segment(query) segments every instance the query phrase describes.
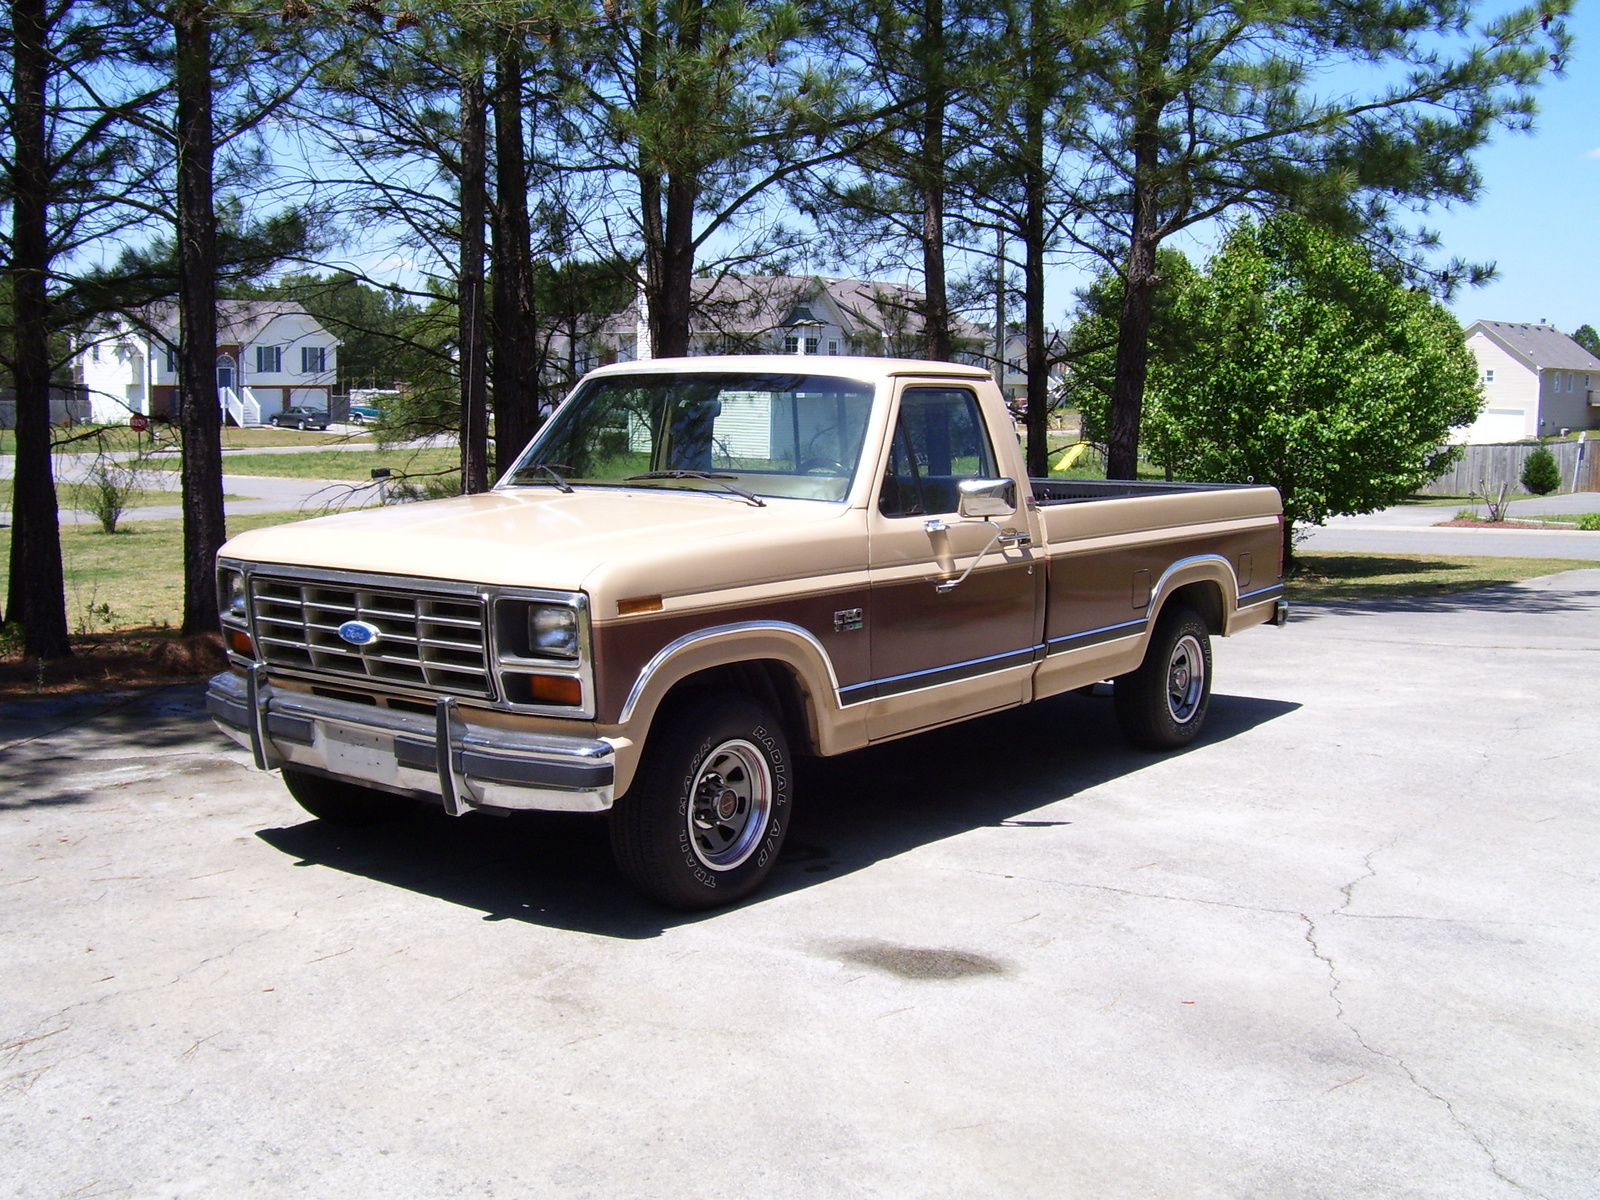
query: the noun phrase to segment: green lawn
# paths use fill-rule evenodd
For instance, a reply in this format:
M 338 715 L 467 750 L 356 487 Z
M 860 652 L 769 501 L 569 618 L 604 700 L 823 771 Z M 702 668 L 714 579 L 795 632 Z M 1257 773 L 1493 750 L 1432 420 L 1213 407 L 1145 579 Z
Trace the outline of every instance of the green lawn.
M 115 535 L 105 535 L 95 526 L 65 526 L 61 530 L 69 625 L 76 632 L 180 623 L 182 615 L 182 523 L 178 519 L 124 524 Z M 298 514 L 280 513 L 229 518 L 229 534 L 300 519 Z M 11 529 L 0 530 L 0 590 L 4 586 L 10 558 Z
M 231 474 L 358 481 L 370 480 L 372 468 L 388 467 L 396 474 L 431 474 L 459 469 L 460 452 L 453 448 L 428 448 L 360 451 L 310 450 L 302 454 L 286 455 L 229 454 L 223 462 L 224 471 Z
M 347 434 L 335 432 L 301 431 L 271 427 L 243 428 L 223 427 L 221 441 L 224 449 L 294 446 L 312 448 L 334 444 L 371 444 L 369 433 Z M 105 446 L 113 452 L 176 446 L 175 430 L 157 424 L 150 433 L 136 434 L 125 425 L 101 427 Z M 92 436 L 96 427 L 78 426 L 70 429 L 60 428 L 53 430 L 53 442 L 57 450 L 64 453 L 94 453 L 102 439 Z M 0 430 L 0 454 L 15 453 L 14 430 Z
M 1561 559 L 1509 558 L 1445 555 L 1408 556 L 1355 552 L 1339 554 L 1299 554 L 1286 589 L 1291 600 L 1310 601 L 1419 597 L 1459 593 L 1570 570 L 1600 567 L 1600 562 Z

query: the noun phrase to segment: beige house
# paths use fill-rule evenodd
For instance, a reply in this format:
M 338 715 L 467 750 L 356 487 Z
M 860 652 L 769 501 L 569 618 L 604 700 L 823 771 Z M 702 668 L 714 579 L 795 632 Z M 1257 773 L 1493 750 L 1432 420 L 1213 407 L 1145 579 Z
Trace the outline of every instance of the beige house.
M 1549 324 L 1477 321 L 1466 330 L 1466 344 L 1478 363 L 1485 402 L 1476 423 L 1458 432 L 1457 440 L 1469 443 L 1508 443 L 1600 427 L 1600 359 Z

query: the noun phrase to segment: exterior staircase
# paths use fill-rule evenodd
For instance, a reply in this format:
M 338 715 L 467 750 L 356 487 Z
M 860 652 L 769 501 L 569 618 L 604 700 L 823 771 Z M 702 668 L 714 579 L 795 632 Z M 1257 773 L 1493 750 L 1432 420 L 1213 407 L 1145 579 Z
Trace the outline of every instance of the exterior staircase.
M 237 390 L 229 386 L 218 389 L 226 419 L 241 427 L 258 427 L 262 425 L 260 406 L 249 387 Z

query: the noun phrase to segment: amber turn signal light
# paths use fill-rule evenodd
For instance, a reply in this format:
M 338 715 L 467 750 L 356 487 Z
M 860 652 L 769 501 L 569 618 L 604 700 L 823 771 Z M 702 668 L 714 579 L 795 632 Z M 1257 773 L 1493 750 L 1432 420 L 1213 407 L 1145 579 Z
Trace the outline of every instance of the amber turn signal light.
M 228 641 L 230 649 L 236 654 L 247 657 L 254 657 L 254 649 L 252 641 L 248 634 L 243 631 L 230 629 L 228 633 Z
M 538 674 L 518 674 L 505 675 L 507 698 L 519 703 L 572 707 L 582 706 L 582 683 L 577 677 L 568 675 Z

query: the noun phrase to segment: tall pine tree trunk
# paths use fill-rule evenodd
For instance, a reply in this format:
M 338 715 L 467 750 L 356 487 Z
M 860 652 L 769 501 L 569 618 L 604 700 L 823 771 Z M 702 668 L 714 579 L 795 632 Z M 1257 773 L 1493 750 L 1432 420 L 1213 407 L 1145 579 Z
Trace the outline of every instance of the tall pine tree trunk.
M 489 486 L 487 460 L 487 322 L 484 267 L 485 254 L 487 117 L 483 73 L 479 69 L 468 74 L 460 87 L 460 192 L 459 337 L 461 404 L 460 454 L 463 493 L 485 492 Z
M 528 166 L 523 124 L 523 63 L 520 47 L 513 43 L 500 51 L 497 59 L 494 104 L 495 134 L 496 201 L 492 209 L 493 349 L 493 389 L 495 420 L 495 457 L 498 474 L 504 474 L 538 428 L 539 360 L 533 293 L 532 240 L 528 203 Z
M 226 538 L 221 459 L 221 412 L 217 382 L 217 238 L 213 185 L 214 149 L 211 18 L 205 0 L 185 0 L 175 9 L 177 121 L 177 201 L 179 338 L 178 367 L 184 510 L 184 635 L 220 629 L 215 586 L 215 557 Z
M 1157 146 L 1154 129 L 1136 130 L 1134 142 L 1135 162 L 1130 243 L 1124 271 L 1124 287 L 1118 325 L 1118 339 L 1108 432 L 1107 478 L 1136 479 L 1142 408 L 1149 358 L 1149 332 L 1159 278 L 1156 271 L 1157 216 L 1150 179 L 1156 165 Z
M 1024 422 L 1027 436 L 1026 466 L 1030 476 L 1043 477 L 1048 474 L 1048 425 L 1050 413 L 1049 365 L 1045 331 L 1045 234 L 1048 179 L 1044 163 L 1047 51 L 1044 40 L 1045 0 L 1034 0 L 1030 5 L 1029 77 L 1025 93 L 1023 164 L 1024 214 L 1024 326 L 1027 399 Z
M 16 412 L 16 444 L 13 509 L 14 524 L 7 609 L 12 621 L 23 624 L 25 654 L 42 658 L 61 658 L 71 654 L 66 612 L 57 498 L 52 474 L 49 401 L 50 377 L 48 276 L 51 256 L 47 228 L 49 179 L 46 110 L 49 63 L 47 44 L 48 20 L 43 0 L 13 0 L 11 7 L 13 46 L 13 99 L 12 260 L 9 272 L 13 293 Z
M 659 292 L 648 297 L 654 334 L 656 356 L 677 357 L 689 354 L 694 256 L 693 235 L 694 210 L 699 189 L 694 180 L 669 175 L 665 190 L 665 211 Z
M 942 0 L 926 0 L 922 10 L 921 51 L 920 56 L 927 92 L 923 106 L 921 135 L 923 224 L 922 235 L 924 290 L 924 342 L 926 358 L 937 361 L 949 361 L 953 349 L 946 282 L 945 199 L 946 182 L 945 137 L 947 90 L 944 80 L 945 61 L 944 12 Z

